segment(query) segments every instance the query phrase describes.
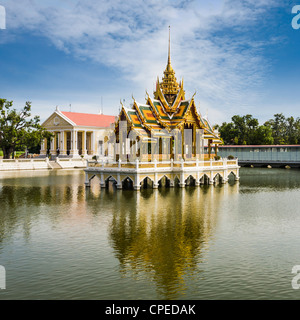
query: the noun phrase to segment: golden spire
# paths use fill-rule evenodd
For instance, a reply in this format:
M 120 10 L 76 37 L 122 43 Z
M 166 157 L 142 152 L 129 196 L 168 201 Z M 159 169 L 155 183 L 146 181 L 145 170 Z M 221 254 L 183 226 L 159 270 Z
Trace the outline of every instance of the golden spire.
M 169 28 L 169 33 L 168 54 L 168 59 L 167 66 L 164 72 L 164 76 L 161 83 L 160 84 L 162 91 L 165 96 L 168 103 L 168 104 L 172 104 L 174 102 L 175 98 L 178 93 L 179 89 L 179 86 L 176 79 L 174 70 L 173 69 L 171 64 L 170 49 L 170 25 Z
M 169 27 L 169 37 L 168 52 L 168 61 L 167 66 L 170 66 L 172 69 L 171 65 L 170 50 L 170 25 Z

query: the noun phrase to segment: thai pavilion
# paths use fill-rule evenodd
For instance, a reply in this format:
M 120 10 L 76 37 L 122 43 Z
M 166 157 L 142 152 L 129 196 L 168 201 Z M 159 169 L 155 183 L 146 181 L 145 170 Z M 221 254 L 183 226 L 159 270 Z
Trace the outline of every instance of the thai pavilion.
M 151 184 L 153 188 L 157 188 L 163 179 L 170 186 L 177 184 L 183 187 L 192 180 L 196 186 L 206 182 L 212 184 L 218 179 L 224 183 L 227 182 L 229 174 L 233 173 L 237 181 L 239 176 L 237 160 L 217 159 L 217 153 L 218 145 L 222 143 L 219 135 L 210 124 L 207 118 L 202 117 L 196 106 L 194 98 L 186 99 L 182 79 L 178 84 L 170 57 L 170 39 L 167 64 L 161 83 L 157 78 L 156 86 L 153 99 L 147 94 L 145 104 L 138 103 L 133 97 L 133 105 L 127 109 L 123 104 L 118 119 L 115 124 L 115 129 L 110 141 L 114 146 L 114 152 L 113 161 L 103 162 L 89 162 L 86 170 L 86 185 L 89 186 L 91 179 L 97 175 L 100 179 L 102 188 L 108 185 L 108 180 L 115 180 L 120 189 L 126 184 L 132 185 L 135 190 L 139 190 L 143 186 Z M 204 146 L 208 146 L 208 153 L 204 155 Z

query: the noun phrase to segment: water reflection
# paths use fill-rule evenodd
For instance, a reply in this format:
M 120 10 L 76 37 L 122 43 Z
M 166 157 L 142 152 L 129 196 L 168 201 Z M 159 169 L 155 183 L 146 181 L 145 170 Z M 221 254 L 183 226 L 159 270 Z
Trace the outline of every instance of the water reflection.
M 202 266 L 207 251 L 213 241 L 220 210 L 223 204 L 239 191 L 239 182 L 225 185 L 180 188 L 144 189 L 139 192 L 128 190 L 117 190 L 111 183 L 108 189 L 100 189 L 99 182 L 95 179 L 89 189 L 84 188 L 84 175 L 82 171 L 56 171 L 58 172 L 32 173 L 8 176 L 3 175 L 0 180 L 0 255 L 6 256 L 9 243 L 19 243 L 25 249 L 30 247 L 33 251 L 28 257 L 18 254 L 10 256 L 17 270 L 37 268 L 35 249 L 40 253 L 40 257 L 51 264 L 54 258 L 62 264 L 67 254 L 68 259 L 62 269 L 73 267 L 73 272 L 80 272 L 82 262 L 87 269 L 95 266 L 95 256 L 99 256 L 99 262 L 103 263 L 100 259 L 111 259 L 103 256 L 103 251 L 107 256 L 112 248 L 119 265 L 119 276 L 128 279 L 132 279 L 132 287 L 142 279 L 148 280 L 156 288 L 158 298 L 174 299 L 183 297 L 191 281 L 201 279 L 203 270 Z M 84 283 L 88 286 L 92 286 L 94 281 L 91 273 L 87 274 Z M 74 286 L 75 280 L 66 278 L 69 286 Z M 93 269 L 93 274 L 97 273 L 99 277 L 98 281 L 105 276 Z M 20 280 L 25 283 L 32 271 L 28 271 L 28 275 Z M 80 254 L 85 254 L 85 261 L 80 261 Z M 106 248 L 99 249 L 103 243 L 98 241 L 105 241 Z M 43 282 L 43 272 L 40 279 L 36 279 L 37 283 Z M 73 261 L 78 258 L 78 267 Z M 52 288 L 59 284 L 51 283 Z
M 238 183 L 232 186 L 209 187 L 197 188 L 193 187 L 181 189 L 142 190 L 139 194 L 128 191 L 117 191 L 118 200 L 114 202 L 113 216 L 110 227 L 110 234 L 111 244 L 120 262 L 121 272 L 137 278 L 146 275 L 151 281 L 155 281 L 160 297 L 166 299 L 175 299 L 183 295 L 186 288 L 185 278 L 199 277 L 201 273 L 201 263 L 205 257 L 205 253 L 213 236 L 218 217 L 219 208 L 230 192 L 235 194 L 238 190 Z
M 152 190 L 147 188 L 139 192 L 124 190 L 116 190 L 113 185 L 101 191 L 98 180 L 94 179 L 91 188 L 85 189 L 83 171 L 65 171 L 0 173 L 0 264 L 7 268 L 9 289 L 1 292 L 1 298 L 8 299 L 178 299 L 298 299 L 299 295 L 291 287 L 291 266 L 298 264 L 300 221 L 299 207 L 300 171 L 279 169 L 240 169 L 241 182 L 224 185 Z
M 72 176 L 66 172 L 46 172 L 28 173 L 19 172 L 2 173 L 2 178 L 0 181 L 0 203 L 1 207 L 0 214 L 0 243 L 14 234 L 18 227 L 22 228 L 25 240 L 29 241 L 31 229 L 34 223 L 40 219 L 45 219 L 44 212 L 46 208 L 47 218 L 53 227 L 62 219 L 67 212 L 80 212 L 85 211 L 86 204 L 85 193 L 85 187 L 81 184 L 82 176 L 82 171 L 75 171 Z M 68 210 L 63 210 L 66 206 Z
M 296 169 L 279 169 L 273 168 L 269 169 L 259 168 L 242 168 L 241 172 L 243 177 L 242 182 L 243 190 L 242 188 L 241 192 L 259 192 L 263 189 L 274 190 L 291 189 L 300 188 L 300 181 L 299 177 L 300 173 L 300 170 Z

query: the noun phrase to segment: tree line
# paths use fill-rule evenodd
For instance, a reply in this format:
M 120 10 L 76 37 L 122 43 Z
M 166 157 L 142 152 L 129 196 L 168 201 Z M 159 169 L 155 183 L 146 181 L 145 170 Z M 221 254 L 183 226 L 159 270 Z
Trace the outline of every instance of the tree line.
M 293 116 L 286 117 L 281 113 L 276 113 L 273 118 L 260 125 L 258 120 L 251 115 L 248 114 L 243 116 L 235 115 L 231 118 L 232 122 L 223 122 L 222 125 L 216 125 L 215 127 L 219 132 L 222 139 L 225 145 L 275 145 L 298 144 L 300 143 L 300 120 L 299 116 L 296 120 Z

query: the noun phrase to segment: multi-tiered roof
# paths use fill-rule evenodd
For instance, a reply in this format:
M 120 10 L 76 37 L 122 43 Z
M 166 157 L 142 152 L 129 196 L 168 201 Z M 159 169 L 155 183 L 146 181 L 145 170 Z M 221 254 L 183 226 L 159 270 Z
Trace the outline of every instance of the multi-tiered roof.
M 170 37 L 169 39 L 169 48 L 167 65 L 161 83 L 157 78 L 156 87 L 153 100 L 147 93 L 146 104 L 141 104 L 134 100 L 134 102 L 131 108 L 126 108 L 122 103 L 122 109 L 119 116 L 119 120 L 127 120 L 131 130 L 135 131 L 142 139 L 156 136 L 166 135 L 166 132 L 170 132 L 174 129 L 183 130 L 187 124 L 194 124 L 198 129 L 204 129 L 204 138 L 213 140 L 211 141 L 218 144 L 222 143 L 219 136 L 214 130 L 207 119 L 201 116 L 195 105 L 194 96 L 188 100 L 185 99 L 185 92 L 183 88 L 183 80 L 178 84 L 177 80 L 175 76 L 175 72 L 171 64 L 170 51 Z M 118 122 L 115 129 L 118 130 Z

